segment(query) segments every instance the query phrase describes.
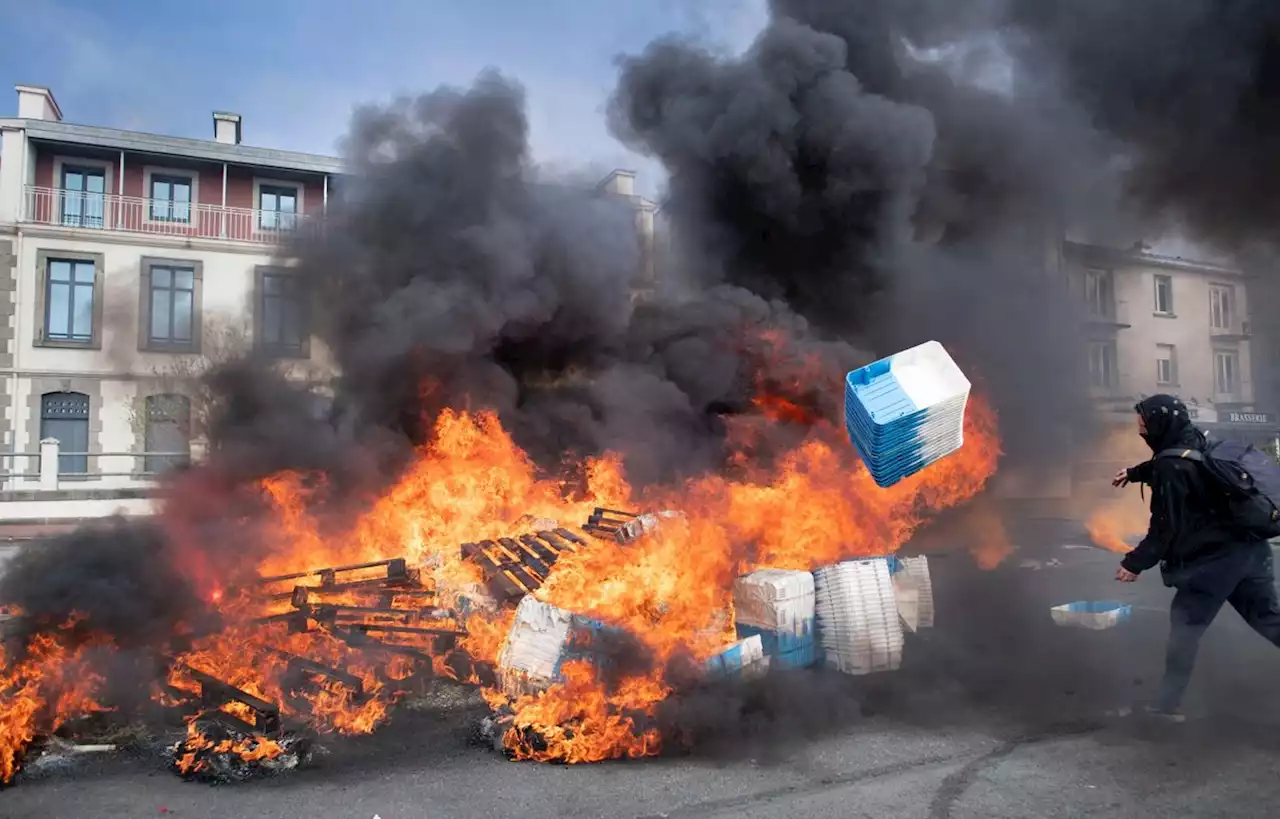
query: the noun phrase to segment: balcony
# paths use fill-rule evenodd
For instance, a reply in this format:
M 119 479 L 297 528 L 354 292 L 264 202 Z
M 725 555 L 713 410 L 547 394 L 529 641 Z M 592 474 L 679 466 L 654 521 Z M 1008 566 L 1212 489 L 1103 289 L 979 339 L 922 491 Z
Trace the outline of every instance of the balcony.
M 1131 328 L 1132 324 L 1129 317 L 1129 304 L 1125 301 L 1106 301 L 1086 302 L 1084 312 L 1083 321 L 1086 326 L 1094 331 L 1113 332 L 1118 330 Z
M 225 240 L 267 245 L 279 243 L 301 223 L 303 217 L 290 213 L 177 202 L 26 186 L 22 219 L 24 223 L 149 236 L 163 236 L 188 239 Z
M 1216 327 L 1211 325 L 1210 335 L 1214 342 L 1231 342 L 1246 341 L 1250 339 L 1252 335 L 1250 321 L 1243 321 L 1227 322 L 1227 326 Z

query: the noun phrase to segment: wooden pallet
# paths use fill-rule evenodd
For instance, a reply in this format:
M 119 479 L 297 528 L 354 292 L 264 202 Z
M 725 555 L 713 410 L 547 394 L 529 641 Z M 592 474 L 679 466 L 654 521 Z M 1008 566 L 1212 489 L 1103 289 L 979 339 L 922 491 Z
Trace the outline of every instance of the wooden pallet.
M 563 554 L 577 552 L 586 542 L 580 536 L 564 528 L 559 528 L 511 538 L 503 538 L 461 544 L 462 559 L 472 561 L 481 568 L 489 584 L 491 593 L 500 600 L 514 599 L 534 591 L 544 583 L 556 563 Z

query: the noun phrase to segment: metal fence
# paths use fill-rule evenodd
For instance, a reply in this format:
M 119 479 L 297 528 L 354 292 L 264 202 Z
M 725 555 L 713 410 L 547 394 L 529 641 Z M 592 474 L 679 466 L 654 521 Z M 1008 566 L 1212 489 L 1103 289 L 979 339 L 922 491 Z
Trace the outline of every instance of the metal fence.
M 301 214 L 168 201 L 101 193 L 90 193 L 32 186 L 26 186 L 23 222 L 138 234 L 172 236 L 195 239 L 222 239 L 265 244 L 276 244 L 298 227 L 304 218 Z
M 155 481 L 165 473 L 188 466 L 194 459 L 191 452 L 62 452 L 57 440 L 45 439 L 39 452 L 11 452 L 0 455 L 0 479 L 10 488 L 15 488 L 15 482 L 23 482 L 17 488 L 52 491 L 60 488 L 63 482 L 79 484 L 104 479 L 129 479 L 142 482 Z

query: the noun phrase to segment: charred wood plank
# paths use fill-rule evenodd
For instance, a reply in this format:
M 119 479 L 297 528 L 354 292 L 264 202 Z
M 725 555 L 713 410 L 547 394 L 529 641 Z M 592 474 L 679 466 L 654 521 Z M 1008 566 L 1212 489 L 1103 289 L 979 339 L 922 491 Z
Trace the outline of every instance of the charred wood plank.
M 559 556 L 559 553 L 541 541 L 534 535 L 524 535 L 520 537 L 521 543 L 539 557 L 541 561 L 549 570 L 556 562 Z

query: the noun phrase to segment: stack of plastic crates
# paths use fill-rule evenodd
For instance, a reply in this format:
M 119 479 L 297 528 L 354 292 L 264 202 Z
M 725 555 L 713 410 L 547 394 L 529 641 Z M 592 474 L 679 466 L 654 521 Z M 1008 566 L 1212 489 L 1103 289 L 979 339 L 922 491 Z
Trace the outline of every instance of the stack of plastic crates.
M 959 449 L 963 444 L 963 422 L 971 384 L 939 342 L 930 341 L 851 372 L 846 377 L 845 406 L 846 427 L 851 440 L 878 485 L 884 487 L 892 485 Z
M 901 665 L 904 639 L 891 574 L 901 566 L 894 557 L 853 560 L 817 569 L 813 572 L 816 593 L 815 622 L 819 648 L 825 666 L 848 674 L 859 675 L 898 669 Z
M 764 654 L 770 659 L 771 667 L 785 669 L 806 668 L 815 662 L 814 610 L 815 606 L 815 580 L 809 572 L 772 569 L 761 569 L 738 578 L 732 587 L 737 636 L 742 639 L 758 636 L 762 640 Z

